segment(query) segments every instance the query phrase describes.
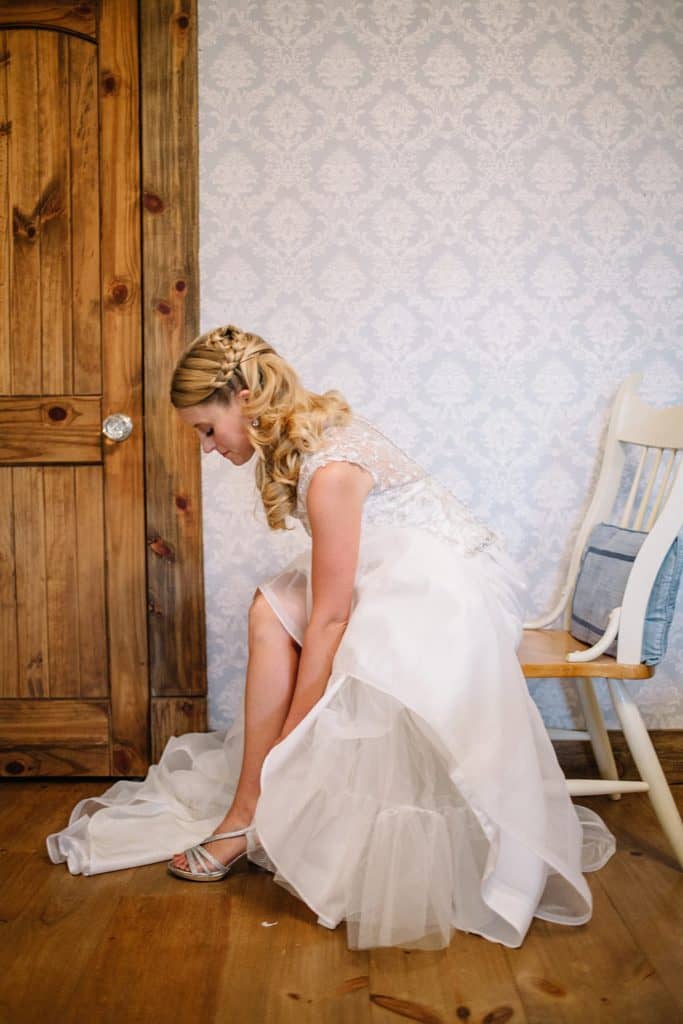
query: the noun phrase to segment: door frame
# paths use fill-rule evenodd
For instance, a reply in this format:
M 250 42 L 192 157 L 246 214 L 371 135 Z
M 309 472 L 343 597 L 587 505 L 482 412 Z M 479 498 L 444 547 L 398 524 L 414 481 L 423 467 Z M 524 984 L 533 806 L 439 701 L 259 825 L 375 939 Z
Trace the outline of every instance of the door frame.
M 198 205 L 198 0 L 140 0 L 141 175 L 142 185 L 142 325 L 143 330 L 149 668 L 151 712 L 151 759 L 156 763 L 169 736 L 207 729 L 207 694 L 200 451 L 196 442 L 169 403 L 169 380 L 178 355 L 199 330 Z

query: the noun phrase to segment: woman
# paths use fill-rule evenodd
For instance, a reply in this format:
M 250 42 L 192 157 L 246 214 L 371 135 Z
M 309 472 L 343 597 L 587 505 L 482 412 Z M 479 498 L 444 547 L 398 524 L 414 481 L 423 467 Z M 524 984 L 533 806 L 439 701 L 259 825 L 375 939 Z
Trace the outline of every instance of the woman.
M 198 337 L 180 357 L 172 379 L 171 399 L 183 420 L 199 434 L 204 452 L 215 451 L 238 466 L 255 457 L 256 479 L 270 528 L 285 529 L 288 515 L 300 519 L 312 540 L 311 549 L 258 589 L 249 613 L 249 663 L 242 714 L 225 736 L 215 733 L 173 738 L 143 783 L 118 782 L 97 800 L 82 801 L 73 811 L 69 828 L 48 838 L 49 855 L 87 873 L 161 859 L 174 841 L 170 873 L 192 881 L 218 880 L 245 858 L 273 872 L 276 880 L 308 904 L 321 924 L 333 928 L 345 919 L 349 947 L 443 948 L 456 928 L 519 947 L 534 916 L 577 925 L 591 918 L 591 893 L 581 872 L 601 867 L 614 851 L 614 839 L 595 813 L 572 804 L 548 735 L 528 691 L 516 655 L 522 627 L 525 587 L 498 537 L 376 429 L 353 414 L 338 392 L 317 395 L 303 388 L 291 367 L 261 338 L 228 325 Z

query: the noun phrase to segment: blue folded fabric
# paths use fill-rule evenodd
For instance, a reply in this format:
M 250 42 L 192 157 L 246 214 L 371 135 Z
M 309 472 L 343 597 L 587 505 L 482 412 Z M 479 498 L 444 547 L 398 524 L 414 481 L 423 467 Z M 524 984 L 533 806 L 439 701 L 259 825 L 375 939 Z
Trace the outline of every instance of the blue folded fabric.
M 572 605 L 570 633 L 577 639 L 592 646 L 603 635 L 611 609 L 622 605 L 624 592 L 632 566 L 648 533 L 601 522 L 593 528 L 583 553 Z M 666 652 L 669 629 L 673 616 L 683 568 L 683 531 L 674 540 L 659 570 L 649 598 L 644 626 L 641 661 L 648 665 L 658 664 Z M 617 642 L 616 638 L 605 653 L 616 657 Z

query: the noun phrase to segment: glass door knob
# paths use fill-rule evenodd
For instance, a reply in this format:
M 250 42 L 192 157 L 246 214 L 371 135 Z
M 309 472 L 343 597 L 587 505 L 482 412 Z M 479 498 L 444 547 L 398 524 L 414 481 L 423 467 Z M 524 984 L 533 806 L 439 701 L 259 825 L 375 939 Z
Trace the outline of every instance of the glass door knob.
M 109 439 L 113 441 L 119 442 L 128 438 L 132 432 L 133 428 L 133 420 L 128 416 L 121 413 L 116 413 L 108 416 L 103 422 L 102 427 L 102 433 Z

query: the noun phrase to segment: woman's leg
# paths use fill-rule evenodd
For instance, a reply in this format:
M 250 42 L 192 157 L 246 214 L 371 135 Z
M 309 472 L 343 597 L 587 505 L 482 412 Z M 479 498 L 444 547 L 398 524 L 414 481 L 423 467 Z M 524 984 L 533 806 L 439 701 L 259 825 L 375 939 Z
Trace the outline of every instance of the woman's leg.
M 280 733 L 290 706 L 295 684 L 300 649 L 284 628 L 261 592 L 257 591 L 250 609 L 248 630 L 249 656 L 246 676 L 244 750 L 241 771 L 233 801 L 224 818 L 215 828 L 216 833 L 233 830 L 249 824 L 252 819 L 260 790 L 260 774 L 263 761 Z M 237 837 L 232 839 L 216 841 L 206 845 L 213 856 L 225 864 L 246 848 L 246 837 Z M 174 854 L 173 862 L 187 870 L 185 854 Z

